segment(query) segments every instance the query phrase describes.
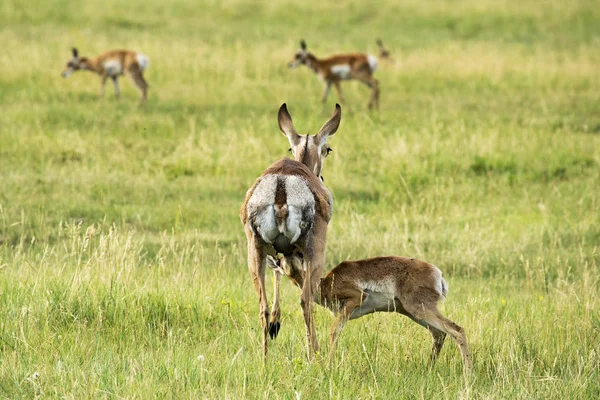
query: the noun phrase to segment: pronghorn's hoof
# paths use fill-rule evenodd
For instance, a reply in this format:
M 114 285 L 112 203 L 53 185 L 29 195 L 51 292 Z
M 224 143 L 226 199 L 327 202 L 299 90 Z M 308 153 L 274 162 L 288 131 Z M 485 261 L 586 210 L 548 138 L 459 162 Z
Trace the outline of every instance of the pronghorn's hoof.
M 280 329 L 280 322 L 276 321 L 278 322 L 275 322 L 269 323 L 269 335 L 271 339 L 275 339 L 277 336 Z

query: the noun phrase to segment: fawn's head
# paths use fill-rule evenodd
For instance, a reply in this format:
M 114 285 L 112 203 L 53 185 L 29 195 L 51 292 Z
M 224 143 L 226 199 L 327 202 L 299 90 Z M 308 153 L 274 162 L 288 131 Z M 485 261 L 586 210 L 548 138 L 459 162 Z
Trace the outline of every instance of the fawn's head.
M 390 58 L 390 52 L 386 49 L 385 48 L 381 39 L 377 38 L 376 42 L 379 48 L 380 52 L 379 56 L 383 59 L 388 58 Z
M 72 50 L 72 55 L 73 55 L 72 59 L 67 62 L 65 68 L 62 73 L 62 78 L 67 78 L 76 71 L 86 67 L 87 62 L 87 58 L 83 57 L 81 59 L 78 55 L 78 51 L 75 47 Z
M 341 120 L 341 108 L 338 103 L 332 116 L 321 128 L 317 134 L 304 136 L 296 133 L 292 120 L 285 103 L 280 108 L 278 114 L 278 121 L 281 132 L 287 137 L 291 147 L 290 149 L 296 161 L 300 162 L 310 169 L 316 176 L 323 180 L 322 173 L 324 159 L 327 157 L 332 150 L 327 141 L 329 137 L 334 135 L 338 128 Z
M 267 258 L 267 265 L 270 269 L 288 277 L 296 287 L 302 288 L 304 283 L 305 273 L 302 255 L 301 254 L 295 254 L 287 258 L 281 255 L 274 256 L 268 255 Z
M 303 40 L 301 40 L 300 45 L 300 49 L 295 55 L 293 60 L 288 63 L 288 68 L 295 68 L 301 65 L 306 65 L 311 67 L 311 61 L 315 60 L 315 57 L 310 53 L 307 50 L 306 42 Z

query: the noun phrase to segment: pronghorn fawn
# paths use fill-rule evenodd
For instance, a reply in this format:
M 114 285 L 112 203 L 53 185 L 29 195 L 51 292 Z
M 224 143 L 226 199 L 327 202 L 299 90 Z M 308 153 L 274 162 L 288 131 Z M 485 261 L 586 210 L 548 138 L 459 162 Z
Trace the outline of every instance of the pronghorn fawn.
M 381 39 L 377 39 L 376 42 L 379 49 L 379 57 L 382 59 L 391 59 L 391 53 L 385 48 Z
M 111 78 L 113 82 L 116 97 L 120 98 L 120 91 L 118 81 L 119 76 L 127 74 L 142 93 L 140 103 L 146 102 L 148 85 L 143 76 L 143 72 L 149 66 L 149 59 L 147 56 L 137 52 L 128 50 L 114 50 L 105 52 L 94 58 L 83 57 L 79 57 L 78 50 L 74 47 L 72 50 L 72 60 L 68 61 L 62 75 L 65 79 L 76 71 L 81 70 L 86 70 L 94 72 L 99 75 L 101 79 L 100 98 L 104 97 L 104 90 L 107 79 Z
M 448 286 L 439 269 L 434 265 L 412 258 L 393 256 L 386 256 L 353 261 L 344 261 L 331 270 L 320 281 L 318 294 L 314 298 L 315 302 L 330 310 L 336 317 L 330 329 L 330 357 L 333 358 L 337 339 L 347 321 L 375 312 L 395 312 L 405 315 L 418 324 L 428 329 L 433 337 L 433 347 L 431 355 L 431 363 L 435 361 L 441 350 L 447 334 L 457 343 L 461 353 L 465 371 L 469 372 L 471 368 L 471 359 L 466 337 L 462 328 L 441 314 L 437 307 L 437 303 L 447 296 Z M 289 277 L 296 286 L 303 287 L 305 272 L 301 256 L 295 254 L 282 257 L 268 257 L 268 267 Z
M 302 286 L 301 305 L 307 330 L 308 356 L 311 360 L 318 347 L 313 315 L 313 299 L 325 265 L 326 237 L 328 223 L 332 214 L 332 196 L 322 182 L 323 162 L 331 150 L 326 140 L 337 132 L 341 117 L 341 108 L 337 103 L 334 114 L 321 128 L 317 134 L 304 136 L 297 134 L 285 104 L 279 109 L 278 118 L 279 128 L 289 141 L 294 160 L 284 158 L 270 165 L 248 191 L 240 212 L 240 217 L 245 229 L 248 246 L 248 265 L 255 289 L 259 297 L 260 307 L 259 316 L 262 326 L 262 336 L 263 354 L 267 355 L 267 339 L 269 334 L 273 339 L 277 336 L 280 326 L 280 316 L 279 293 L 280 273 L 275 271 L 275 297 L 272 312 L 269 311 L 265 288 L 265 271 L 267 256 L 279 254 L 290 255 L 294 252 L 302 254 L 306 277 Z
M 369 108 L 378 107 L 379 103 L 379 81 L 372 76 L 377 67 L 378 61 L 375 56 L 357 53 L 336 55 L 326 58 L 319 59 L 307 50 L 306 42 L 302 39 L 300 51 L 295 54 L 295 59 L 288 63 L 288 68 L 294 68 L 300 65 L 305 65 L 316 73 L 319 78 L 323 81 L 325 85 L 323 94 L 321 100 L 325 104 L 332 84 L 336 87 L 340 102 L 344 102 L 340 81 L 354 79 L 362 82 L 371 88 L 372 92 L 368 104 Z

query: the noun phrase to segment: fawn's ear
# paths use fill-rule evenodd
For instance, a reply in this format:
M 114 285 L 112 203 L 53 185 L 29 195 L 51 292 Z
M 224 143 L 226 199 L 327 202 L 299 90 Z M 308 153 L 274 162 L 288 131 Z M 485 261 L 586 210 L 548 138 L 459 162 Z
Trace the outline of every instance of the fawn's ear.
M 324 124 L 316 135 L 319 146 L 326 142 L 329 137 L 334 135 L 338 128 L 340 124 L 341 120 L 341 109 L 340 105 L 336 103 L 336 107 L 334 112 L 331 118 Z
M 302 39 L 300 43 L 300 46 L 303 51 L 306 51 L 307 50 L 307 46 L 305 41 Z
M 280 262 L 281 261 L 270 255 L 267 255 L 267 266 L 271 269 L 278 272 L 283 273 L 283 272 L 281 269 Z
M 72 50 L 73 58 L 76 59 L 78 58 L 78 52 L 77 48 L 72 48 Z
M 300 136 L 296 132 L 293 124 L 292 119 L 287 109 L 286 103 L 283 103 L 279 110 L 278 115 L 278 121 L 279 127 L 282 133 L 287 137 L 290 144 L 293 147 L 299 144 L 300 140 Z

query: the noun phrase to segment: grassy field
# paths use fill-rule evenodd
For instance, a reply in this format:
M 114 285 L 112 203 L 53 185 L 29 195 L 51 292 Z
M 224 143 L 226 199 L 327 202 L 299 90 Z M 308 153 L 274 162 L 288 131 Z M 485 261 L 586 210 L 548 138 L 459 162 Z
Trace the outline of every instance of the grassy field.
M 0 5 L 0 297 L 0 398 L 17 398 L 443 398 L 598 399 L 600 395 L 600 11 L 597 1 L 377 1 L 289 1 L 260 4 L 238 1 L 70 1 L 29 2 L 5 0 Z M 394 61 L 380 63 L 381 111 L 367 112 L 368 89 L 356 82 L 346 83 L 341 127 L 330 143 L 334 151 L 325 164 L 324 175 L 336 202 L 328 240 L 328 269 L 343 260 L 390 254 L 418 257 L 440 266 L 451 287 L 443 312 L 466 329 L 474 357 L 474 375 L 465 379 L 457 347 L 448 340 L 436 367 L 429 369 L 430 334 L 405 318 L 381 313 L 348 323 L 341 337 L 334 366 L 328 365 L 325 351 L 312 363 L 307 362 L 299 292 L 284 280 L 282 330 L 271 346 L 267 365 L 262 364 L 257 301 L 246 266 L 245 236 L 237 212 L 247 189 L 269 163 L 287 154 L 288 144 L 277 128 L 276 111 L 286 101 L 300 133 L 315 132 L 334 110 L 335 91 L 325 106 L 319 103 L 322 85 L 307 68 L 286 69 L 302 37 L 317 56 L 350 51 L 376 52 L 377 36 L 392 50 Z M 109 82 L 105 99 L 98 102 L 99 78 L 83 71 L 66 80 L 59 77 L 74 45 L 87 57 L 115 47 L 136 49 L 150 56 L 148 104 L 139 109 L 134 85 L 123 79 L 121 100 L 116 102 Z M 326 351 L 330 314 L 317 308 L 318 336 Z

